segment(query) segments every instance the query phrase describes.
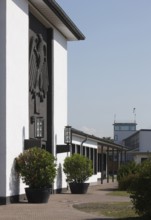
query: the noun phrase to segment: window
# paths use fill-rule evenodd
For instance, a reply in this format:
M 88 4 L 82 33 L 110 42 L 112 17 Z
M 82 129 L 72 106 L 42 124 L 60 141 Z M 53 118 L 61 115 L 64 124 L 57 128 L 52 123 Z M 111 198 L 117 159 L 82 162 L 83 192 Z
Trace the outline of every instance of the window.
M 130 130 L 133 131 L 137 130 L 136 129 L 135 126 L 130 126 Z
M 38 138 L 43 138 L 44 136 L 44 119 L 42 117 L 38 117 L 36 118 L 35 127 L 35 137 Z
M 116 126 L 118 125 L 114 126 L 114 130 L 116 131 L 119 131 L 120 130 L 120 126 Z
M 136 126 L 135 125 L 127 124 L 121 125 L 123 124 L 119 125 L 115 125 L 114 128 L 115 131 L 135 131 L 136 130 Z

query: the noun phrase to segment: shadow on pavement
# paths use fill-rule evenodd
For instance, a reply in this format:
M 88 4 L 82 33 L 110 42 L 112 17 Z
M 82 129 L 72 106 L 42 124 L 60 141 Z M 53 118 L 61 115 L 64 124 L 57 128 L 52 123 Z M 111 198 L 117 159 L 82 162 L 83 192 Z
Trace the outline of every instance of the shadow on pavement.
M 97 191 L 118 191 L 118 189 L 114 188 L 103 188 L 101 189 L 102 188 L 95 190 Z
M 113 220 L 148 220 L 146 218 L 143 218 L 143 217 L 128 217 L 128 218 L 93 218 L 93 219 L 85 219 L 85 220 L 110 220 L 113 219 Z M 149 220 L 149 219 L 148 219 Z

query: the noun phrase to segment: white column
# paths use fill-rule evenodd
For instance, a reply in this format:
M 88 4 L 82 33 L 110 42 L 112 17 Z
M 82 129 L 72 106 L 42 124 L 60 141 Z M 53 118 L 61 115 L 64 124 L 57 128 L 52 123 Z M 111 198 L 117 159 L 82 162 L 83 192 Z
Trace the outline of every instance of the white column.
M 67 124 L 67 41 L 58 31 L 54 30 L 54 34 L 53 49 L 54 52 L 53 57 L 53 64 L 54 70 L 53 68 L 54 74 L 54 131 L 56 144 L 63 144 L 64 142 L 64 128 Z
M 0 0 L 0 23 L 1 27 L 0 38 L 0 104 L 0 120 L 1 118 L 0 127 L 0 176 L 1 174 L 0 183 L 0 197 L 7 197 L 19 194 L 20 193 L 17 179 L 15 179 L 14 170 L 14 166 L 13 166 L 15 157 L 23 150 L 23 143 L 25 138 L 28 138 L 28 131 L 29 127 L 28 122 L 28 58 L 28 0 L 22 0 L 19 1 L 15 0 L 11 1 L 9 0 Z
M 0 25 L 1 29 L 0 34 L 0 76 L 0 177 L 1 175 L 0 182 L 0 197 L 1 197 L 5 196 L 6 192 L 6 2 L 5 0 L 1 0 L 0 3 Z

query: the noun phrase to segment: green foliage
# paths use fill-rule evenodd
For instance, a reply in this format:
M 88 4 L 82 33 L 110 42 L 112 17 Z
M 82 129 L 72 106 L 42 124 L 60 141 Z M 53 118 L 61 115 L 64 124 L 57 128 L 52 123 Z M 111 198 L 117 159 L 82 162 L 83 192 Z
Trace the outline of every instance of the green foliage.
M 126 190 L 130 193 L 130 197 L 132 200 L 133 205 L 136 212 L 138 214 L 141 216 L 145 216 L 151 218 L 151 159 L 149 159 L 138 165 L 133 162 L 123 166 L 119 169 L 117 177 L 119 185 L 119 189 Z
M 63 170 L 67 177 L 67 181 L 69 182 L 73 182 L 82 183 L 86 181 L 93 173 L 92 165 L 92 161 L 86 157 L 83 156 L 79 154 L 73 154 L 72 156 L 68 157 L 66 157 L 64 162 L 64 166 Z
M 138 165 L 133 161 L 131 162 L 130 162 L 127 164 L 122 165 L 118 171 L 117 176 L 118 183 L 120 191 L 121 190 L 127 190 L 131 184 L 132 181 L 139 169 L 139 165 Z
M 113 141 L 115 140 L 110 137 L 104 137 L 101 139 L 103 139 L 110 142 L 115 142 Z
M 22 179 L 25 184 L 29 185 L 29 187 L 33 188 L 37 188 L 50 187 L 50 186 L 53 182 L 56 175 L 56 165 L 54 156 L 47 151 L 43 149 L 35 147 L 27 150 L 26 150 L 22 153 L 16 158 L 15 157 L 16 163 L 16 171 L 18 172 Z
M 131 186 L 129 190 L 130 196 L 130 197 L 132 200 L 132 202 L 137 213 L 141 216 L 145 216 L 149 217 L 150 220 L 151 216 L 151 160 L 149 159 L 148 159 L 141 164 L 140 169 L 139 169 L 137 174 L 133 180 Z
M 126 190 L 124 191 L 128 190 L 131 185 L 134 178 L 135 178 L 135 174 L 127 174 L 129 175 L 125 176 L 118 181 L 118 189 L 121 190 Z
M 122 179 L 124 177 L 130 175 L 128 174 L 133 174 L 137 173 L 138 167 L 138 165 L 133 161 L 130 162 L 126 164 L 122 165 L 118 171 L 117 175 L 117 179 L 118 181 Z

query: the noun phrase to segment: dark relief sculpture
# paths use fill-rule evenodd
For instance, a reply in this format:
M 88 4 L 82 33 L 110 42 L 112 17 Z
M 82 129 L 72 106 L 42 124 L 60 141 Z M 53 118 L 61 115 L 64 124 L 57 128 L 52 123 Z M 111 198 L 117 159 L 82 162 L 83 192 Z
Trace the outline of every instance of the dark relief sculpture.
M 48 76 L 47 57 L 47 46 L 41 34 L 37 34 L 33 36 L 30 41 L 30 51 L 29 70 L 29 91 L 31 92 L 32 96 L 32 97 L 35 101 L 35 113 L 39 114 L 39 106 L 40 102 L 44 102 L 43 101 L 46 96 L 48 91 L 49 81 Z

